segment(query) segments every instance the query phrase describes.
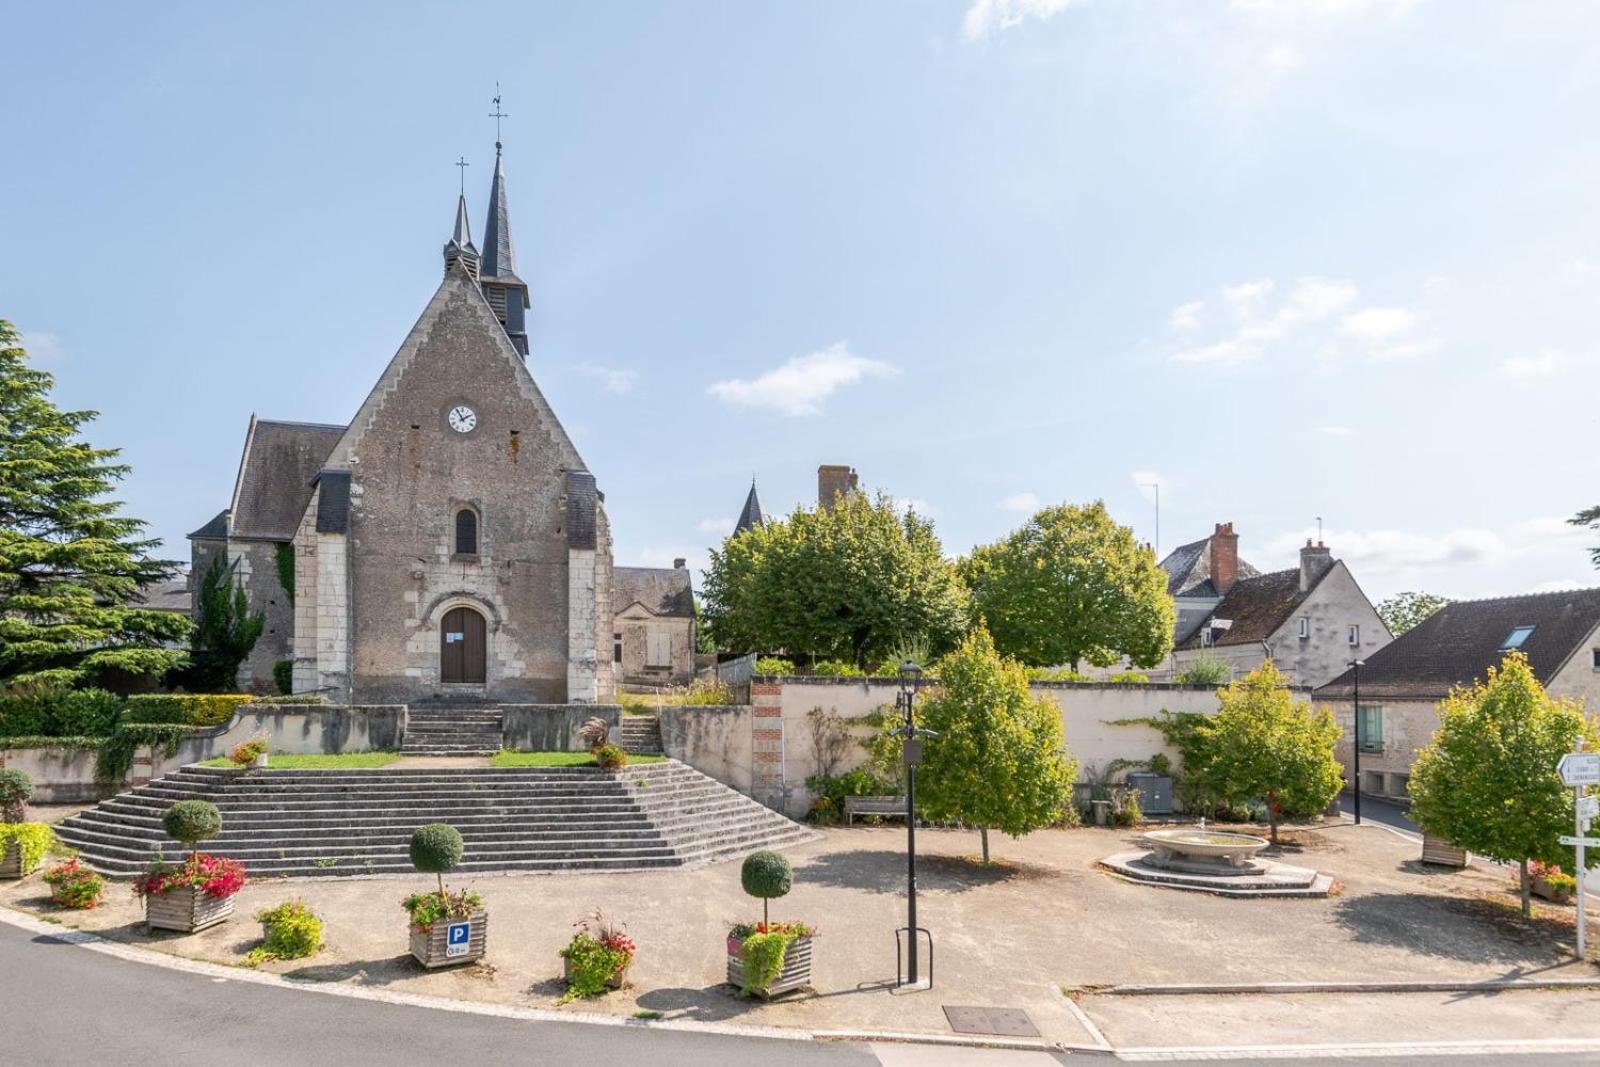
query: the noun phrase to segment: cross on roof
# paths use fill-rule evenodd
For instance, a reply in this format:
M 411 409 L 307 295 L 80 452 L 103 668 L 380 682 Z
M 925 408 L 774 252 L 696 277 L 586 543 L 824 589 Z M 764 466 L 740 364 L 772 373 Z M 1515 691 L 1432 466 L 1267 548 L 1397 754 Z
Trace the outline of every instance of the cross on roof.
M 464 180 L 465 168 L 470 165 L 462 155 L 454 165 L 460 167 L 461 183 L 461 195 L 464 195 Z

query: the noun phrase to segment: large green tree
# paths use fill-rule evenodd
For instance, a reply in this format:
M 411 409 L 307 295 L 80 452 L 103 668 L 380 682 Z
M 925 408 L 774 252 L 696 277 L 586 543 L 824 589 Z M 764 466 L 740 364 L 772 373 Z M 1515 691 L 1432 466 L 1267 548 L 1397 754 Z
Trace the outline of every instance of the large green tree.
M 196 599 L 196 620 L 191 636 L 190 664 L 180 675 L 181 682 L 193 692 L 228 693 L 236 691 L 238 669 L 253 649 L 264 629 L 264 613 L 250 610 L 246 593 L 233 568 L 217 556 L 203 575 Z
M 949 649 L 968 624 L 968 597 L 953 564 L 946 560 L 931 522 L 913 512 L 900 513 L 887 497 L 852 492 L 828 508 L 798 509 L 788 518 L 739 532 L 712 553 L 703 588 L 703 616 L 718 646 L 729 651 L 777 651 L 847 659 L 863 667 L 910 640 L 925 639 L 936 649 Z
M 1083 662 L 1106 667 L 1125 655 L 1135 666 L 1155 666 L 1171 652 L 1175 607 L 1166 587 L 1167 578 L 1150 548 L 1139 543 L 1130 529 L 1114 522 L 1101 501 L 1084 506 L 1056 506 L 1043 509 L 1004 540 L 976 549 L 962 567 L 973 594 L 975 612 L 986 620 L 999 651 L 1032 666 L 1069 665 L 1075 669 Z
M 1458 689 L 1439 705 L 1440 726 L 1413 766 L 1409 787 L 1413 817 L 1424 830 L 1491 859 L 1520 864 L 1523 914 L 1530 914 L 1529 861 L 1536 860 L 1571 868 L 1573 855 L 1558 839 L 1574 828 L 1573 793 L 1556 772 L 1561 757 L 1581 741 L 1599 740 L 1595 723 L 1576 702 L 1552 698 L 1543 689 L 1522 652 L 1511 652 L 1472 689 Z
M 1397 637 L 1411 629 L 1449 603 L 1449 599 L 1435 594 L 1417 591 L 1407 591 L 1385 599 L 1376 606 L 1376 611 L 1393 636 Z
M 1236 804 L 1266 798 L 1271 840 L 1277 842 L 1280 814 L 1307 816 L 1322 812 L 1342 788 L 1341 768 L 1334 755 L 1339 730 L 1330 710 L 1315 711 L 1309 703 L 1295 701 L 1282 674 L 1270 660 L 1219 691 L 1220 710 L 1200 726 L 1202 765 L 1195 769 L 1202 785 L 1224 800 Z
M 53 376 L 30 365 L 13 324 L 0 319 L 0 683 L 34 681 L 73 686 L 112 672 L 159 676 L 182 660 L 183 652 L 168 645 L 182 639 L 190 625 L 182 615 L 139 607 L 139 587 L 171 577 L 179 564 L 152 557 L 160 541 L 140 537 L 147 524 L 122 514 L 122 504 L 108 496 L 130 468 L 114 461 L 118 450 L 93 448 L 79 431 L 97 415 L 91 411 L 62 412 L 50 399 Z
M 989 862 L 989 828 L 995 828 L 1016 837 L 1058 822 L 1069 803 L 1078 766 L 1064 747 L 1060 709 L 1051 701 L 1032 696 L 1023 666 L 999 654 L 988 631 L 979 625 L 939 665 L 937 690 L 918 707 L 917 724 L 933 732 L 925 741 L 923 762 L 918 769 L 918 800 L 921 813 L 935 821 L 959 821 L 980 828 L 983 862 Z
M 1567 521 L 1572 525 L 1588 528 L 1600 532 L 1600 506 L 1594 506 L 1581 511 Z M 1595 567 L 1600 568 L 1600 547 L 1595 547 L 1588 550 Z

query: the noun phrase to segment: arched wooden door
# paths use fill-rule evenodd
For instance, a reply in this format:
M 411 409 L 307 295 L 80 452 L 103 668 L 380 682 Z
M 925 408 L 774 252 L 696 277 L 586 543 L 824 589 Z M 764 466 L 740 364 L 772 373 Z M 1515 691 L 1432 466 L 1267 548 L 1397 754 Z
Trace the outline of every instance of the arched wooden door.
M 486 679 L 486 625 L 483 615 L 469 608 L 458 607 L 446 612 L 441 629 L 441 681 L 445 683 L 483 684 Z

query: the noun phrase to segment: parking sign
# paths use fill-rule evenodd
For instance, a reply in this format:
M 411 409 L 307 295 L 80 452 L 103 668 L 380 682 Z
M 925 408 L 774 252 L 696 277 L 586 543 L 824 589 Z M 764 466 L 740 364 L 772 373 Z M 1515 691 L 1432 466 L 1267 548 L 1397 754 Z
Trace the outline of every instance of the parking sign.
M 469 954 L 471 922 L 463 921 L 450 923 L 447 927 L 446 948 L 446 956 L 454 957 Z

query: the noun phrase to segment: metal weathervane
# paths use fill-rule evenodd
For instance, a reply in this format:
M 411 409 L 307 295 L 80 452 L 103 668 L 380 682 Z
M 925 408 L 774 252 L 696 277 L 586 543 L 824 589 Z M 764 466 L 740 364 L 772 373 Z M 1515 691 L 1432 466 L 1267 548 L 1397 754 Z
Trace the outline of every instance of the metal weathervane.
M 501 110 L 502 97 L 499 82 L 496 81 L 496 93 L 493 99 L 495 110 L 488 115 L 496 120 L 496 148 L 498 153 L 501 147 L 501 120 L 509 115 Z

